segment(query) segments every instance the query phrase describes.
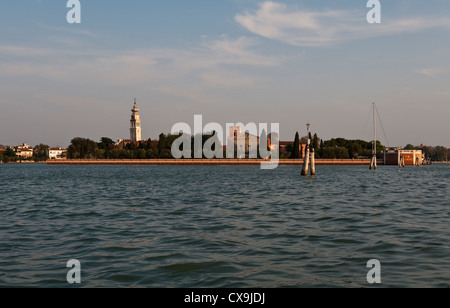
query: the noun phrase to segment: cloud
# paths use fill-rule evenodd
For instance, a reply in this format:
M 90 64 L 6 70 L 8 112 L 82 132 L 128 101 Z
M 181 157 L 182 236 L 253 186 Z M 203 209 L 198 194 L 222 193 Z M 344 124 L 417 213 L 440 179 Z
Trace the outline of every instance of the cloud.
M 213 54 L 215 59 L 218 60 L 223 64 L 234 64 L 252 66 L 261 66 L 266 67 L 279 65 L 281 59 L 271 56 L 267 56 L 256 53 L 250 49 L 257 44 L 257 40 L 245 37 L 241 37 L 235 40 L 231 40 L 225 37 L 220 40 L 216 40 L 206 44 L 206 48 Z
M 204 41 L 190 48 L 181 47 L 177 48 L 133 48 L 120 50 L 100 49 L 96 47 L 89 47 L 78 50 L 64 46 L 44 46 L 0 44 L 0 81 L 5 85 L 11 85 L 18 80 L 29 96 L 36 90 L 53 93 L 60 93 L 68 90 L 72 96 L 81 91 L 107 91 L 113 92 L 120 88 L 119 95 L 124 92 L 137 93 L 147 92 L 158 95 L 167 101 L 212 104 L 219 100 L 212 94 L 221 89 L 229 90 L 239 88 L 251 89 L 257 87 L 263 78 L 259 72 L 281 64 L 283 57 L 267 55 L 257 50 L 260 45 L 259 39 L 243 37 L 232 39 L 225 35 Z M 6 91 L 13 97 L 15 92 L 9 87 Z
M 430 77 L 435 77 L 442 74 L 446 73 L 446 70 L 439 68 L 423 68 L 421 69 L 417 69 L 413 70 L 413 72 L 418 74 Z
M 48 56 L 55 53 L 50 49 L 46 48 L 39 48 L 26 46 L 14 45 L 0 45 L 0 54 L 11 56 L 24 56 L 28 57 L 43 56 Z
M 365 15 L 361 16 L 361 11 L 337 10 L 311 11 L 286 6 L 287 5 L 270 1 L 266 1 L 260 5 L 259 9 L 253 12 L 247 12 L 235 15 L 235 21 L 249 31 L 263 37 L 296 46 L 305 46 L 314 47 L 327 46 L 342 42 L 351 40 L 415 32 L 431 28 L 443 28 L 450 29 L 450 18 L 411 18 L 385 21 L 381 24 L 373 25 L 366 23 Z
M 48 25 L 44 23 L 39 22 L 38 24 L 37 22 L 37 26 L 46 30 L 50 30 L 54 32 L 58 32 L 66 34 L 73 34 L 77 35 L 86 36 L 94 38 L 96 37 L 96 34 L 90 31 L 86 30 L 76 29 L 72 27 L 69 25 L 65 27 L 57 27 Z

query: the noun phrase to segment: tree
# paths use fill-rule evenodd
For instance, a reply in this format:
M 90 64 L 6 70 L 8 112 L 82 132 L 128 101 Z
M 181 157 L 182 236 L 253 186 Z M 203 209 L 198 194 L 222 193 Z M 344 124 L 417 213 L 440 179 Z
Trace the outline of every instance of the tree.
M 295 135 L 294 142 L 292 152 L 292 157 L 293 159 L 297 159 L 300 158 L 300 153 L 299 149 L 300 145 L 299 134 L 297 131 Z
M 317 134 L 318 133 L 315 133 L 312 140 L 312 147 L 314 148 L 317 153 L 320 147 L 320 139 Z
M 318 154 L 319 158 L 323 158 L 324 147 L 324 143 L 323 140 L 320 140 L 320 148 Z
M 320 157 L 320 141 L 321 141 L 317 134 L 318 133 L 315 133 L 312 140 L 312 146 L 314 149 L 315 153 L 315 157 L 318 158 Z
M 163 151 L 164 150 L 166 145 L 165 146 L 166 142 L 166 135 L 162 133 L 159 136 L 158 146 L 157 147 L 160 158 L 161 158 L 162 155 L 161 155 Z
M 436 146 L 435 148 L 436 156 L 435 160 L 438 161 L 446 161 L 447 159 L 447 149 L 445 147 L 441 146 Z
M 95 158 L 100 159 L 106 158 L 105 157 L 105 150 L 103 149 L 98 149 L 98 148 L 94 150 L 94 154 L 93 154 Z
M 71 144 L 68 149 L 68 158 L 71 159 L 81 159 L 92 158 L 94 155 L 95 150 L 98 148 L 97 143 L 89 139 L 78 137 L 71 140 Z
M 146 157 L 146 150 L 144 149 L 138 149 L 137 158 L 140 159 L 145 159 Z
M 120 153 L 121 150 L 116 148 L 111 149 L 108 153 L 108 158 L 113 159 L 119 159 Z
M 348 149 L 348 154 L 350 159 L 354 159 L 355 155 L 354 149 L 355 149 L 354 145 L 352 143 Z
M 47 145 L 41 143 L 41 144 L 35 146 L 34 151 L 33 157 L 35 161 L 44 161 L 49 159 L 49 151 L 50 147 Z
M 159 155 L 159 153 L 157 149 L 155 148 L 147 150 L 146 151 L 146 158 L 149 159 L 157 159 Z
M 15 152 L 11 147 L 7 147 L 6 149 L 5 156 L 6 156 L 13 159 L 17 158 L 17 156 Z
M 414 150 L 415 148 L 412 144 L 408 144 L 404 149 L 405 150 Z
M 147 141 L 146 146 L 146 150 L 150 150 L 154 148 L 153 147 L 151 138 L 150 137 Z
M 334 158 L 341 159 L 348 159 L 349 157 L 349 153 L 347 148 L 343 147 L 338 147 L 334 150 L 336 150 L 336 157 Z
M 109 147 L 114 145 L 116 143 L 110 138 L 106 137 L 102 137 L 100 141 L 97 145 L 99 149 L 101 149 L 105 150 L 109 148 Z

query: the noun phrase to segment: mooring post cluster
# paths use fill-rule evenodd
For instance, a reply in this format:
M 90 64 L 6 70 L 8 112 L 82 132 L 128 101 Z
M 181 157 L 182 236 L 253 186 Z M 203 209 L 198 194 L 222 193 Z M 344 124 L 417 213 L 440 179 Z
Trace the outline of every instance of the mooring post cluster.
M 315 170 L 315 152 L 314 147 L 311 147 L 310 128 L 311 125 L 308 122 L 307 126 L 308 134 L 308 138 L 303 166 L 301 174 L 303 176 L 307 176 L 309 172 L 308 173 L 310 167 L 310 172 L 311 176 L 315 175 L 316 171 Z
M 405 168 L 405 162 L 403 154 L 402 156 L 400 156 L 399 164 L 399 168 L 403 168 L 401 167 Z

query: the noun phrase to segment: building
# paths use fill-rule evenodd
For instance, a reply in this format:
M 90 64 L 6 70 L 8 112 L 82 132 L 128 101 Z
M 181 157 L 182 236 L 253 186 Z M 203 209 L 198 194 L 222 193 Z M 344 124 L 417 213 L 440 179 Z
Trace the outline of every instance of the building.
M 129 144 L 133 142 L 131 139 L 118 139 L 116 143 L 114 144 L 117 148 L 121 148 L 121 149 L 126 147 Z
M 28 158 L 32 157 L 34 152 L 32 147 L 25 143 L 22 144 L 17 146 L 14 146 L 14 150 L 17 156 L 21 158 Z
M 282 155 L 286 153 L 289 147 L 293 152 L 294 142 L 295 141 L 280 141 L 279 144 L 280 154 Z M 306 148 L 307 144 L 305 143 L 299 142 L 299 153 L 301 153 L 301 157 L 304 158 L 306 154 Z
M 64 149 L 60 147 L 56 147 L 54 148 L 50 148 L 49 151 L 49 159 L 63 159 L 67 157 L 67 149 Z
M 424 155 L 421 150 L 386 150 L 383 155 L 384 165 L 400 165 L 403 159 L 405 165 L 407 166 L 422 165 L 424 160 Z
M 136 142 L 141 141 L 141 124 L 139 112 L 139 108 L 137 106 L 136 100 L 135 98 L 134 105 L 132 111 L 131 119 L 130 124 L 131 122 L 130 129 L 130 138 L 132 142 Z
M 258 148 L 260 140 L 259 136 L 253 135 L 247 132 L 243 133 L 239 133 L 239 131 L 234 131 L 232 136 L 227 137 L 227 145 L 229 146 L 232 144 L 234 144 L 236 150 L 240 154 L 238 158 L 256 158 L 258 153 Z
M 386 147 L 386 151 L 396 151 L 404 149 L 401 147 Z

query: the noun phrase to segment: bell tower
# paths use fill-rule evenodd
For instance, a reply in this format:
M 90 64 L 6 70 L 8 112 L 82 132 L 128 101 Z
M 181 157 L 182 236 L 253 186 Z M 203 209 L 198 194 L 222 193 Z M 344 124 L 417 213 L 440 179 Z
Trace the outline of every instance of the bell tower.
M 136 98 L 134 101 L 134 105 L 132 111 L 131 119 L 130 124 L 131 122 L 130 129 L 130 140 L 134 142 L 141 141 L 141 125 L 139 113 L 139 108 L 137 107 Z

